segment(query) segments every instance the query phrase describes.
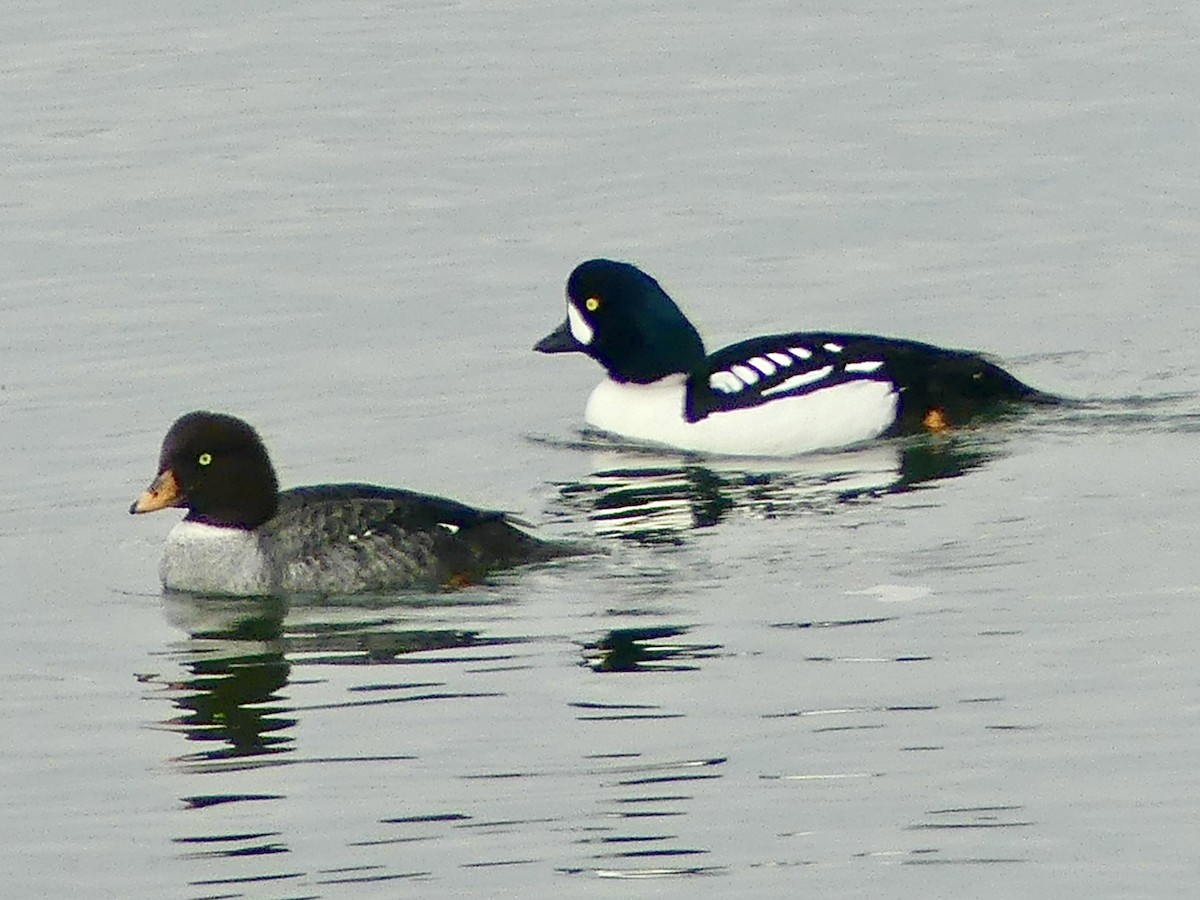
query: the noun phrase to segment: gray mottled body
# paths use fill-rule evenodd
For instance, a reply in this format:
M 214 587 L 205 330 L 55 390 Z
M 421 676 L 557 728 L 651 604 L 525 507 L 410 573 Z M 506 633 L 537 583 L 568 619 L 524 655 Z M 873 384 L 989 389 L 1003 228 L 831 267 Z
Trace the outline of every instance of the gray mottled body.
M 502 513 L 480 511 L 443 499 L 407 492 L 354 485 L 294 489 L 281 493 L 278 513 L 255 530 L 224 527 L 184 520 L 170 532 L 160 568 L 161 579 L 167 588 L 200 593 L 247 595 L 286 593 L 349 593 L 473 581 L 492 569 L 561 555 L 562 549 L 536 540 L 512 525 Z

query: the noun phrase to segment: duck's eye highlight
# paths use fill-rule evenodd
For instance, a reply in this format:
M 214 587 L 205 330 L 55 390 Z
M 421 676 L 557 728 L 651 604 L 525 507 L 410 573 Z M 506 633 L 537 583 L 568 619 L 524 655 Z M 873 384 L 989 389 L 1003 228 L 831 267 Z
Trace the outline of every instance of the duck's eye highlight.
M 596 312 L 599 308 L 601 304 L 599 299 L 595 297 L 590 297 L 585 300 L 585 306 L 588 312 Z
M 212 455 L 206 452 L 199 455 L 197 462 L 201 466 L 208 466 L 212 461 Z

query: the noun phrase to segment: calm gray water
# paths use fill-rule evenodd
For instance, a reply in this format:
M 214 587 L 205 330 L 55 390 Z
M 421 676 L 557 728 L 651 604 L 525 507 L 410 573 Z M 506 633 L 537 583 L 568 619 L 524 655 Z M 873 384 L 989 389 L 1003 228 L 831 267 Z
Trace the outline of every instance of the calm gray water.
M 1200 16 L 1186 8 L 1103 3 L 784 4 L 340 4 L 315 0 L 286 6 L 10 3 L 0 37 L 1 360 L 0 605 L 0 894 L 6 897 L 1170 897 L 1194 892 L 1198 803 L 1200 447 L 1200 179 Z M 573 264 L 598 254 L 641 262 L 680 300 L 712 345 L 780 328 L 855 328 L 989 350 L 1038 387 L 1097 402 L 951 438 L 756 467 L 649 457 L 578 440 L 584 400 L 600 371 L 586 360 L 538 357 L 528 347 L 562 318 L 561 286 Z M 127 504 L 153 474 L 160 437 L 177 414 L 201 406 L 239 413 L 265 433 L 285 484 L 356 479 L 403 485 L 517 511 L 553 535 L 592 539 L 601 552 L 456 593 L 301 606 L 162 597 L 155 578 L 159 548 L 177 513 L 130 518 Z

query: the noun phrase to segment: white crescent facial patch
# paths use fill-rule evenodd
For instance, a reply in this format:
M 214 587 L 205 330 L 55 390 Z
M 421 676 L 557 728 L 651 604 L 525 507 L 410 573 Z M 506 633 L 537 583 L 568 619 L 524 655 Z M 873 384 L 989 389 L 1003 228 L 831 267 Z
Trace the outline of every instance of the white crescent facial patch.
M 581 313 L 572 302 L 567 301 L 567 315 L 570 331 L 574 338 L 582 345 L 589 346 L 594 336 L 594 330 L 589 324 Z

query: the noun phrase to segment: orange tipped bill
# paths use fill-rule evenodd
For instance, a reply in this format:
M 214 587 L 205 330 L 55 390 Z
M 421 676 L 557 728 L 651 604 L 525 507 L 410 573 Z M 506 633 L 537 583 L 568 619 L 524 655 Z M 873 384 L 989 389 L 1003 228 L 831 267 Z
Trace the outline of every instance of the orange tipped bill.
M 141 493 L 130 507 L 130 514 L 136 514 L 147 513 L 174 506 L 182 506 L 184 498 L 175 475 L 169 467 L 159 474 L 150 487 Z

